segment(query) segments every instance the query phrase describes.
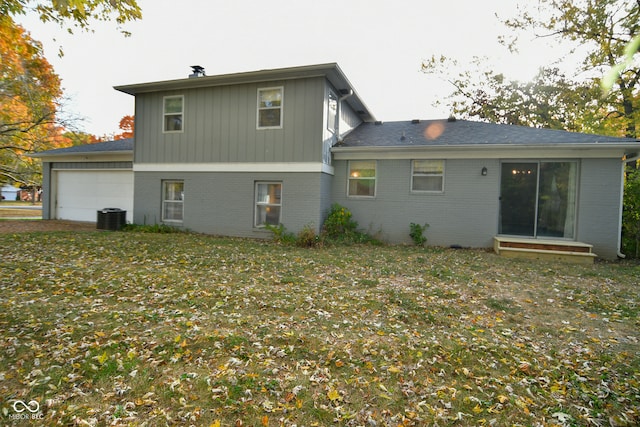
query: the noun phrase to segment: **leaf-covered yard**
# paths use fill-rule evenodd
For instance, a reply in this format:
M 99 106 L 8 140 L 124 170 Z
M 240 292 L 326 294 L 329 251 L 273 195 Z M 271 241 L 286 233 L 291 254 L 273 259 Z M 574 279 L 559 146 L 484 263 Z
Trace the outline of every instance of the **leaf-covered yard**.
M 0 234 L 0 289 L 0 390 L 3 424 L 32 424 L 17 419 L 12 402 L 36 400 L 44 425 L 349 426 L 473 425 L 636 425 L 640 420 L 640 369 L 639 266 L 629 263 L 582 266 L 504 259 L 486 251 L 403 247 L 350 246 L 309 249 L 280 246 L 274 243 L 186 234 L 88 233 Z

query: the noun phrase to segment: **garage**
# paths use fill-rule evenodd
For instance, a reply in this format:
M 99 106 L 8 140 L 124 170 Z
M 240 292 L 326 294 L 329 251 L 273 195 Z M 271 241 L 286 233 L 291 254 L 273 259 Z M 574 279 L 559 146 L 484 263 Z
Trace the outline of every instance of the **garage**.
M 55 210 L 55 219 L 61 219 L 79 221 L 96 221 L 96 211 L 105 208 L 119 208 L 127 211 L 127 221 L 131 223 L 133 210 L 133 171 L 103 170 L 98 171 L 88 170 L 59 170 L 54 172 L 56 193 Z
M 124 139 L 69 147 L 39 152 L 31 156 L 42 160 L 43 188 L 43 219 L 61 219 L 74 221 L 97 222 L 97 211 L 106 208 L 118 208 L 126 211 L 126 220 L 132 223 L 133 215 L 134 181 L 133 164 L 133 139 Z

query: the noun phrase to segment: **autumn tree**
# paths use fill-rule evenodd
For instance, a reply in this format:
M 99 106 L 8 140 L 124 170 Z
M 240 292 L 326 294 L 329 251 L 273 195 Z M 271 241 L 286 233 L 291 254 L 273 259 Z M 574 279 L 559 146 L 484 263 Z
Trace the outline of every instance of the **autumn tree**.
M 73 29 L 89 30 L 93 21 L 115 21 L 123 33 L 128 34 L 121 27 L 125 22 L 141 18 L 141 11 L 135 0 L 82 0 L 66 1 L 52 0 L 48 1 L 34 0 L 0 0 L 0 181 L 11 181 L 31 185 L 39 181 L 38 170 L 39 164 L 23 154 L 73 143 L 63 135 L 65 125 L 56 119 L 61 95 L 60 80 L 45 57 L 40 43 L 32 39 L 25 29 L 15 23 L 13 17 L 33 12 L 44 22 L 53 22 L 73 33 Z
M 122 117 L 119 123 L 119 128 L 122 132 L 114 136 L 113 140 L 132 138 L 134 137 L 134 129 L 135 123 L 134 116 L 130 115 L 126 115 Z
M 23 154 L 50 147 L 59 129 L 56 125 L 57 102 L 61 95 L 60 80 L 49 63 L 45 58 L 40 44 L 32 39 L 24 29 L 7 16 L 0 16 L 0 53 L 2 60 L 0 64 L 0 180 L 18 182 L 29 186 L 37 180 L 37 167 L 34 161 Z

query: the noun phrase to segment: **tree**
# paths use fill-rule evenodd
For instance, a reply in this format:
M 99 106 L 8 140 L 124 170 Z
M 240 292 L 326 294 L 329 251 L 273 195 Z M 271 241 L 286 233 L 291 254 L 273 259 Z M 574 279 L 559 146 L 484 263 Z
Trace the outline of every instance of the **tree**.
M 606 119 L 622 121 L 627 137 L 636 137 L 640 120 L 638 87 L 640 78 L 640 64 L 629 59 L 629 55 L 637 54 L 637 39 L 640 28 L 640 0 L 538 0 L 537 7 L 525 8 L 517 18 L 504 21 L 507 26 L 517 31 L 532 31 L 539 37 L 555 38 L 560 42 L 571 43 L 575 48 L 572 52 L 584 52 L 579 71 L 591 74 L 600 83 L 610 69 L 614 69 L 617 74 L 611 91 L 602 101 L 602 106 L 606 108 Z M 510 40 L 505 39 L 505 43 L 512 48 L 517 48 L 517 37 Z M 629 52 L 628 46 L 636 46 L 636 52 Z
M 23 28 L 15 24 L 9 16 L 1 16 L 0 21 L 0 54 L 2 58 L 0 65 L 0 179 L 4 181 L 14 181 L 29 185 L 36 179 L 37 171 L 34 170 L 34 162 L 22 154 L 49 147 L 59 129 L 55 126 L 57 102 L 61 95 L 60 80 L 49 63 L 44 57 L 40 44 L 30 38 Z
M 64 124 L 56 119 L 61 95 L 60 80 L 44 56 L 40 43 L 32 39 L 26 31 L 12 20 L 14 16 L 29 13 L 36 13 L 43 22 L 54 22 L 72 32 L 74 27 L 86 31 L 94 21 L 115 21 L 123 33 L 129 34 L 120 27 L 126 22 L 141 18 L 141 11 L 135 0 L 0 0 L 0 181 L 10 181 L 31 185 L 39 181 L 39 163 L 23 154 L 74 143 L 63 135 Z
M 636 127 L 640 119 L 640 95 L 639 91 L 640 67 L 628 58 L 629 50 L 640 27 L 640 0 L 540 0 L 513 19 L 504 21 L 507 27 L 516 30 L 516 34 L 532 32 L 541 38 L 555 38 L 559 45 L 572 47 L 568 55 L 585 54 L 573 76 L 568 76 L 555 65 L 549 64 L 541 69 L 533 82 L 520 82 L 509 80 L 502 74 L 493 70 L 481 72 L 462 71 L 449 81 L 454 87 L 452 106 L 454 113 L 502 123 L 521 124 L 621 136 L 637 137 Z M 455 76 L 456 62 L 442 57 L 423 62 L 423 71 L 429 73 Z M 619 73 L 612 91 L 604 93 L 600 90 L 602 79 L 616 65 Z M 513 51 L 517 50 L 517 38 L 502 37 L 502 42 Z M 482 69 L 482 59 L 477 58 L 473 69 Z
M 126 115 L 119 121 L 119 128 L 123 131 L 120 133 L 115 135 L 113 139 L 116 140 L 120 139 L 133 138 L 134 136 L 134 129 L 135 123 L 134 116 L 130 115 Z
M 135 0 L 51 0 L 47 1 L 31 0 L 0 0 L 0 16 L 14 16 L 31 12 L 36 13 L 42 22 L 53 22 L 66 27 L 72 33 L 72 27 L 88 30 L 93 21 L 115 21 L 124 34 L 129 35 L 120 26 L 127 22 L 141 18 L 141 10 Z
M 452 114 L 467 117 L 475 117 L 489 122 L 575 131 L 601 133 L 606 125 L 598 118 L 604 114 L 598 100 L 600 94 L 599 89 L 593 82 L 576 83 L 567 78 L 558 68 L 541 68 L 531 82 L 521 82 L 507 79 L 505 75 L 485 66 L 483 58 L 475 58 L 473 65 L 474 72 L 466 70 L 455 72 L 458 67 L 457 61 L 443 57 L 433 58 L 422 63 L 423 72 L 450 76 L 446 80 L 455 88 L 450 96 Z

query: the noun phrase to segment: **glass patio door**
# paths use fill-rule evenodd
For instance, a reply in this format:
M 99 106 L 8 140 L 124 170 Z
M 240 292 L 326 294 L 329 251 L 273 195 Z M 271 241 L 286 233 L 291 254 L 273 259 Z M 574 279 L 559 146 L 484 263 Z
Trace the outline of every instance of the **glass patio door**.
M 499 234 L 532 237 L 565 238 L 570 239 L 574 237 L 576 209 L 577 179 L 577 162 L 511 162 L 502 164 L 499 230 Z

